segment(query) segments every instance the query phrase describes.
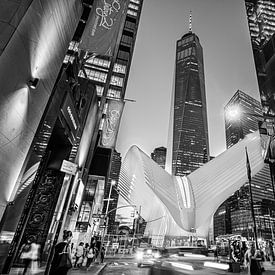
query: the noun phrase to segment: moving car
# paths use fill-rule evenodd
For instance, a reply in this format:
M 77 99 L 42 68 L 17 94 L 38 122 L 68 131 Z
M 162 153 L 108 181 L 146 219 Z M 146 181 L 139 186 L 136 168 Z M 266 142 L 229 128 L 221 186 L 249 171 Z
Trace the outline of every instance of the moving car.
M 160 259 L 164 257 L 168 256 L 167 250 L 163 248 L 138 248 L 136 252 L 136 254 L 137 266 L 140 267 L 143 265 L 153 265 L 155 261 L 155 260 Z
M 187 274 L 206 275 L 226 274 L 227 270 L 229 269 L 229 265 L 215 262 L 209 258 L 204 255 L 200 254 L 183 253 L 179 251 L 179 254 L 171 254 L 167 257 L 158 259 L 154 261 L 154 262 L 150 267 L 149 275 L 178 275 Z

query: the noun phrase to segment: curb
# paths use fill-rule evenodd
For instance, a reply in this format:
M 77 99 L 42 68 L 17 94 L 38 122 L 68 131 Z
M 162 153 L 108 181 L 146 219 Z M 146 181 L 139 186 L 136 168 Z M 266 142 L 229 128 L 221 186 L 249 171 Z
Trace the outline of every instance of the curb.
M 103 270 L 104 270 L 107 265 L 107 263 L 103 263 L 105 264 L 101 266 L 99 270 L 94 274 L 96 275 L 101 275 Z

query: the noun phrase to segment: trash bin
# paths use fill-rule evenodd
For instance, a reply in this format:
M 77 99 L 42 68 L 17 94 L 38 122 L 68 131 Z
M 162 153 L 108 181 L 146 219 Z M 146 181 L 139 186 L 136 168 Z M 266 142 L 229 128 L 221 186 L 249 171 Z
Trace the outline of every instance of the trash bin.
M 240 263 L 236 262 L 232 262 L 232 273 L 240 273 Z

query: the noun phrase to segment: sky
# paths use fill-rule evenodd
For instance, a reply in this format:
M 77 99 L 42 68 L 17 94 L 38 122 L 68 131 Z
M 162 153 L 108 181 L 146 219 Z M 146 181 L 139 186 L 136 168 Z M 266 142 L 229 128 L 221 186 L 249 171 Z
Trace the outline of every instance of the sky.
M 175 60 L 176 41 L 189 31 L 189 15 L 192 10 L 192 31 L 199 37 L 203 50 L 209 138 L 210 156 L 217 156 L 225 150 L 224 107 L 238 89 L 259 100 L 259 94 L 244 4 L 244 0 L 144 0 L 138 32 L 128 81 L 125 98 L 137 100 L 134 102 L 126 102 L 122 117 L 118 136 L 116 149 L 124 157 L 130 147 L 136 145 L 149 155 L 157 147 L 162 146 L 167 147 L 168 131 Z

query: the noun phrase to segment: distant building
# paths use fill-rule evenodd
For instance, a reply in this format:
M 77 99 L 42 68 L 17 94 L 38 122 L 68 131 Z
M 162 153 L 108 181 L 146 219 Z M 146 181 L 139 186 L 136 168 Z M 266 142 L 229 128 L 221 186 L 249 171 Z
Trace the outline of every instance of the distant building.
M 247 237 L 253 237 L 253 232 L 252 230 L 253 226 L 251 212 L 249 186 L 247 182 L 220 206 L 214 215 L 214 237 L 224 234 L 240 234 Z M 227 148 L 229 148 L 243 139 L 246 135 L 259 129 L 258 123 L 262 116 L 261 107 L 261 103 L 243 92 L 238 90 L 233 96 L 225 107 L 225 120 L 226 140 Z M 265 164 L 264 168 L 255 175 L 252 179 L 252 191 L 257 227 L 261 229 L 261 236 L 267 238 L 271 238 L 270 224 L 274 218 L 265 215 L 269 211 L 265 206 L 269 204 L 262 201 L 267 199 L 270 203 L 274 198 L 273 196 L 272 183 L 269 164 Z M 233 116 L 229 113 L 233 111 L 234 112 Z M 242 153 L 245 154 L 245 149 Z
M 173 96 L 173 120 L 172 165 L 172 174 L 179 176 L 187 175 L 201 166 L 209 160 L 209 146 L 206 103 L 204 69 L 203 54 L 203 50 L 197 35 L 190 30 L 177 41 L 176 49 L 175 82 Z
M 159 148 L 155 148 L 153 152 L 151 154 L 151 158 L 160 166 L 164 169 L 165 169 L 166 160 L 166 156 L 167 150 L 165 147 L 157 147 Z
M 107 233 L 112 234 L 116 234 L 117 232 L 117 228 L 118 228 L 115 222 L 116 210 L 112 211 L 111 210 L 118 208 L 117 207 L 119 195 L 119 190 L 117 190 L 117 186 L 119 179 L 119 175 L 121 167 L 121 154 L 114 150 L 112 156 L 111 160 L 111 164 L 109 177 L 105 188 L 104 197 L 106 199 L 108 199 L 109 194 L 112 182 L 115 182 L 115 184 L 116 185 L 112 186 L 112 189 L 110 197 L 111 198 L 108 209 L 108 213 L 110 211 L 108 223 Z M 105 213 L 107 205 L 107 201 L 105 201 L 103 209 L 103 213 Z
M 228 149 L 246 136 L 249 133 L 253 132 L 259 129 L 258 123 L 262 116 L 262 107 L 260 102 L 250 96 L 239 90 L 233 95 L 233 96 L 224 108 L 225 125 L 226 141 L 226 145 Z

